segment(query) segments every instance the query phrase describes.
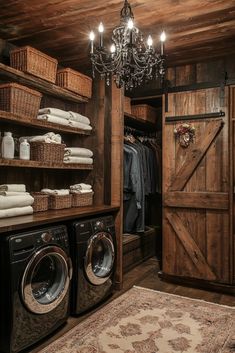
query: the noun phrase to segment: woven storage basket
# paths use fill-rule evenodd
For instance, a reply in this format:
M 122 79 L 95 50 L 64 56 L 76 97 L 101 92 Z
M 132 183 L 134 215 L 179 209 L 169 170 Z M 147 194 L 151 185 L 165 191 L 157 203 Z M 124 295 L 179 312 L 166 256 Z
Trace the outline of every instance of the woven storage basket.
M 75 193 L 72 194 L 72 207 L 89 206 L 91 206 L 93 203 L 93 198 L 94 192 L 90 192 L 92 193 L 87 193 L 83 194 Z
M 47 162 L 63 163 L 64 155 L 65 144 L 46 143 L 44 142 L 30 142 L 30 158 L 31 160 Z
M 124 96 L 124 112 L 127 113 L 131 114 L 132 113 L 131 110 L 131 98 Z
M 76 71 L 69 68 L 65 68 L 57 71 L 57 76 L 56 83 L 60 86 L 76 93 L 82 96 L 89 98 L 91 98 L 92 94 L 92 79 L 89 77 Z
M 33 207 L 33 211 L 36 212 L 44 211 L 48 210 L 48 207 L 49 195 L 38 192 L 32 192 L 31 194 L 34 198 L 34 202 L 32 206 Z
M 12 67 L 21 71 L 29 73 L 41 78 L 50 82 L 55 83 L 56 79 L 56 75 L 58 62 L 57 60 L 29 46 L 19 48 L 15 49 L 10 52 L 10 64 Z
M 132 115 L 149 122 L 156 123 L 157 114 L 157 110 L 151 106 L 144 104 L 142 105 L 132 105 L 131 107 Z
M 72 195 L 70 194 L 68 195 L 49 195 L 49 209 L 60 209 L 71 208 L 72 206 Z
M 22 85 L 15 83 L 9 83 L 5 84 L 0 84 L 0 108 L 1 110 L 9 112 L 25 119 L 29 119 L 37 117 L 38 112 L 40 105 L 42 94 L 36 91 Z

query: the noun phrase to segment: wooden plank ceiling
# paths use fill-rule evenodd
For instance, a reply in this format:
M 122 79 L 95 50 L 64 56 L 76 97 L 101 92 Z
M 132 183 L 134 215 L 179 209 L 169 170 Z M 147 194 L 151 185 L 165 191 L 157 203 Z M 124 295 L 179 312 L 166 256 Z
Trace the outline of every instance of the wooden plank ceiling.
M 0 23 L 0 38 L 5 39 L 16 45 L 31 45 L 57 58 L 62 65 L 79 69 L 85 73 L 90 67 L 89 56 L 89 44 L 88 35 L 90 30 L 96 28 L 101 20 L 105 27 L 105 37 L 110 38 L 111 29 L 119 24 L 120 11 L 124 2 L 120 0 L 42 0 L 38 1 L 26 0 L 1 0 Z M 235 0 L 130 0 L 134 15 L 136 24 L 146 36 L 151 33 L 156 44 L 162 29 L 166 31 L 168 38 L 166 45 L 169 64 L 179 64 L 188 63 L 198 60 L 230 54 L 235 52 Z

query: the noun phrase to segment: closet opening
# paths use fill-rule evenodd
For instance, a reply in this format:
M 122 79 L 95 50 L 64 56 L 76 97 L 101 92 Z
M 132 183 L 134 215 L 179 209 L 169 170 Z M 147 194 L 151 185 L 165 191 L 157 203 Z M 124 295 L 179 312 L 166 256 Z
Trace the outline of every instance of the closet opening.
M 162 266 L 162 156 L 162 95 L 148 97 L 130 98 L 125 97 L 124 118 L 123 175 L 123 272 L 125 273 L 147 259 L 155 256 L 159 262 L 160 270 Z

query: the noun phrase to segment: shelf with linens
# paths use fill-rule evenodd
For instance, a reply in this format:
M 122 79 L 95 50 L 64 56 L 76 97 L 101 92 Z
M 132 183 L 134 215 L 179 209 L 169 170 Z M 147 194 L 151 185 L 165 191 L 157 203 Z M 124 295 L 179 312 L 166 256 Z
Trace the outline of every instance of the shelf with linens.
M 0 79 L 11 80 L 11 82 L 1 82 L 0 89 L 0 115 L 1 131 L 11 131 L 16 142 L 23 136 L 38 138 L 39 136 L 41 142 L 48 142 L 44 136 L 55 132 L 65 134 L 65 136 L 60 136 L 60 142 L 56 142 L 62 144 L 66 147 L 65 139 L 70 147 L 82 147 L 82 142 L 76 143 L 78 141 L 77 136 L 90 136 L 92 128 L 88 118 L 81 115 L 81 110 L 84 111 L 84 106 L 79 103 L 88 103 L 88 98 L 83 97 L 78 94 L 47 81 L 47 78 L 41 78 L 26 72 L 20 71 L 15 68 L 0 64 Z M 74 158 L 68 158 L 63 164 L 63 157 L 58 160 L 52 156 L 36 158 L 30 153 L 30 160 L 24 161 L 16 157 L 12 159 L 12 156 L 4 156 L 0 162 L 1 166 L 53 169 L 76 170 L 89 170 L 93 169 L 93 165 L 86 161 L 74 161 Z M 48 133 L 43 135 L 44 141 L 41 135 L 37 130 L 46 130 Z M 86 123 L 80 123 L 80 118 L 85 119 Z M 49 142 L 55 144 L 52 138 Z M 55 112 L 62 115 L 56 116 Z M 55 77 L 51 80 L 55 83 Z M 75 135 L 69 138 L 67 135 Z
M 89 135 L 91 134 L 91 131 L 88 131 L 73 127 L 60 125 L 51 123 L 46 121 L 34 119 L 22 119 L 22 117 L 16 114 L 12 114 L 12 113 L 0 110 L 0 121 L 3 122 L 8 122 L 30 127 L 34 127 L 43 130 L 48 130 L 58 132 L 66 133 L 70 134 Z

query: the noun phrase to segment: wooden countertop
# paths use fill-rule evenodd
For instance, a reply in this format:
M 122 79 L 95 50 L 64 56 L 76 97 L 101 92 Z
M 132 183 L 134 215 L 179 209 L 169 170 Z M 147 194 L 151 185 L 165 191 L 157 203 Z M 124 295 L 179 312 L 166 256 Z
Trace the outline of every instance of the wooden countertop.
M 11 231 L 22 230 L 33 227 L 47 225 L 51 223 L 62 222 L 78 218 L 83 218 L 96 215 L 109 213 L 114 212 L 119 210 L 119 207 L 115 206 L 102 205 L 100 206 L 94 206 L 73 208 L 58 210 L 50 210 L 43 212 L 39 212 L 29 215 L 14 217 L 10 218 L 0 219 L 0 233 L 10 232 Z

